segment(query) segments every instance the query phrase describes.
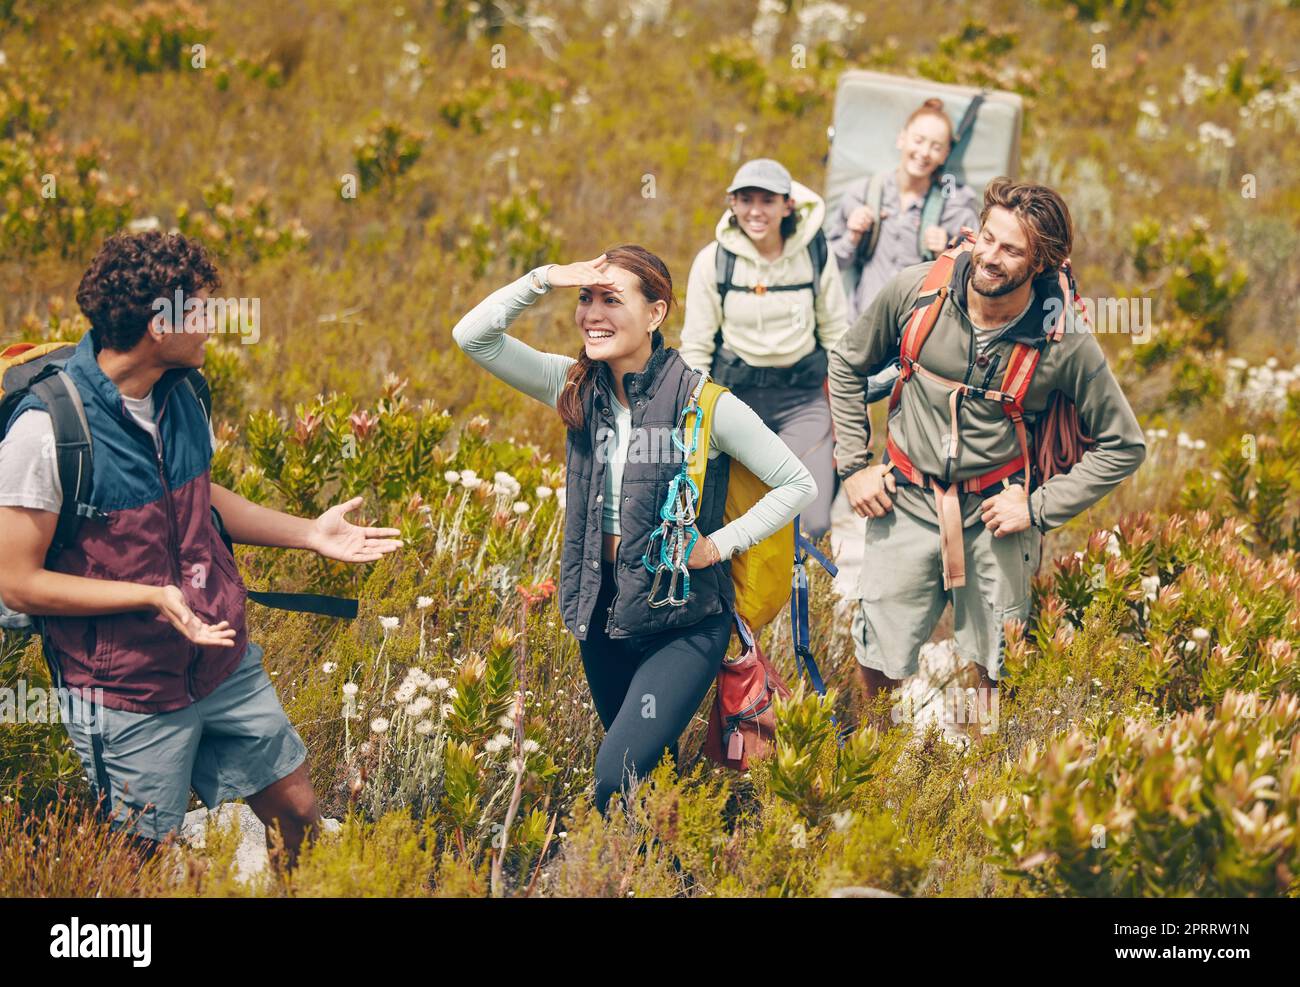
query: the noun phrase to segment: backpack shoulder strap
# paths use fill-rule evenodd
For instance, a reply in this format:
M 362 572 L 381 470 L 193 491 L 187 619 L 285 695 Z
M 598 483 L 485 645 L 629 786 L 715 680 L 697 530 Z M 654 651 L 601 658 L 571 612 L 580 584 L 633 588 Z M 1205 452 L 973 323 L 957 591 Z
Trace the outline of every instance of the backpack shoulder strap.
M 828 247 L 824 231 L 819 229 L 809 243 L 808 251 L 812 267 L 812 291 L 814 303 L 819 296 L 821 276 L 825 267 L 828 255 Z
M 871 228 L 866 237 L 860 240 L 857 259 L 860 264 L 864 264 L 873 255 L 878 243 L 881 232 L 880 214 L 883 201 L 884 184 L 886 172 L 880 171 L 871 175 L 867 184 L 864 203 L 870 210 L 874 218 Z
M 698 443 L 694 454 L 688 464 L 688 476 L 696 485 L 697 490 L 703 492 L 708 463 L 708 453 L 710 442 L 712 425 L 717 402 L 726 388 L 709 379 L 704 379 L 697 401 L 698 413 L 702 416 Z
M 930 185 L 923 203 L 920 220 L 918 226 L 918 249 L 921 257 L 925 260 L 934 259 L 935 254 L 924 246 L 923 240 L 925 232 L 928 228 L 938 225 L 942 212 L 944 199 L 942 182 L 935 182 Z
M 50 548 L 51 556 L 73 542 L 85 517 L 101 518 L 105 516 L 90 504 L 93 481 L 93 452 L 92 441 L 83 405 L 75 381 L 60 368 L 51 367 L 36 377 L 29 386 L 31 392 L 42 401 L 51 419 L 62 494 L 61 508 Z
M 189 390 L 201 407 L 208 422 L 212 421 L 212 402 L 210 388 L 202 372 L 195 368 L 188 371 L 184 377 L 184 381 Z
M 722 321 L 725 321 L 725 298 L 732 285 L 732 280 L 737 256 L 719 241 L 715 241 L 716 246 L 715 255 L 715 277 L 716 287 L 719 298 L 719 306 L 722 317 L 715 333 L 714 342 L 715 353 L 722 347 L 723 341 Z
M 717 242 L 715 256 L 715 279 L 721 307 L 725 307 L 725 298 L 732 285 L 732 281 L 737 256 L 720 242 Z
M 902 328 L 900 342 L 900 372 L 891 394 L 889 408 L 892 413 L 901 399 L 903 386 L 910 377 L 915 363 L 938 318 L 948 294 L 956 258 L 971 247 L 968 241 L 963 242 L 939 255 L 922 282 L 921 289 L 908 319 Z

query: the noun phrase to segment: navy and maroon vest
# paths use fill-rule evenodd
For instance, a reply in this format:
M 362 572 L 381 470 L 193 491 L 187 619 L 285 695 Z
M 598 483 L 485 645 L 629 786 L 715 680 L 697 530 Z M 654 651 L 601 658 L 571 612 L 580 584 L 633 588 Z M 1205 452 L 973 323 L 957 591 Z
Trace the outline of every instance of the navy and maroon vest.
M 75 382 L 83 404 L 93 445 L 93 488 L 90 501 L 107 519 L 85 519 L 75 540 L 46 562 L 50 570 L 86 577 L 178 586 L 191 610 L 206 623 L 228 622 L 236 631 L 233 648 L 194 645 L 153 610 L 86 617 L 51 616 L 43 618 L 47 646 L 67 688 L 102 689 L 104 706 L 140 713 L 160 713 L 181 709 L 211 693 L 238 666 L 249 644 L 245 623 L 246 590 L 232 556 L 215 529 L 210 512 L 210 434 L 205 412 L 184 380 L 186 369 L 166 371 L 152 389 L 162 451 L 159 456 L 152 437 L 130 417 L 118 389 L 97 364 L 92 333 L 86 333 L 63 368 Z M 15 417 L 42 403 L 31 394 L 16 408 Z

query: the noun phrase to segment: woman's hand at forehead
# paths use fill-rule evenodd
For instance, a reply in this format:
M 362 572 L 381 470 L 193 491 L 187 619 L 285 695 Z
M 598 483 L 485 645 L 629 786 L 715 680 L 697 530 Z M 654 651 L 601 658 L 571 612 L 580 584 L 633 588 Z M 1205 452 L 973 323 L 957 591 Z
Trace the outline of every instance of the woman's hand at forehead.
M 622 288 L 613 281 L 609 273 L 610 265 L 604 253 L 592 260 L 552 266 L 546 276 L 552 287 L 597 287 L 622 292 Z

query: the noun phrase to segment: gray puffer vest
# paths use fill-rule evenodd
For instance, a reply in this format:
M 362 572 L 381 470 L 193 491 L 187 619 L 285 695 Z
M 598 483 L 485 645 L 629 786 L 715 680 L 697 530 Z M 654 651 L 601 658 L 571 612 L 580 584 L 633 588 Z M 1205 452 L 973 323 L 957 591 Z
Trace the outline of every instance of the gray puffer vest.
M 624 375 L 624 388 L 630 404 L 632 428 L 628 459 L 623 471 L 619 507 L 621 540 L 615 565 L 616 593 L 605 628 L 610 638 L 625 638 L 688 626 L 735 606 L 729 559 L 704 569 L 691 570 L 690 594 L 686 605 L 651 608 L 647 602 L 654 576 L 642 563 L 651 534 L 661 524 L 660 511 L 671 480 L 680 470 L 683 455 L 669 437 L 700 376 L 685 363 L 676 350 L 663 345 L 662 335 L 655 331 L 653 352 L 643 372 Z M 581 641 L 588 637 L 602 576 L 602 515 L 607 455 L 600 455 L 614 426 L 612 374 L 602 361 L 583 401 L 585 430 L 569 431 L 567 445 L 566 515 L 559 593 L 563 624 Z M 709 463 L 697 513 L 697 528 L 706 535 L 722 527 L 730 460 L 722 454 Z M 653 450 L 653 454 L 633 454 L 633 450 Z

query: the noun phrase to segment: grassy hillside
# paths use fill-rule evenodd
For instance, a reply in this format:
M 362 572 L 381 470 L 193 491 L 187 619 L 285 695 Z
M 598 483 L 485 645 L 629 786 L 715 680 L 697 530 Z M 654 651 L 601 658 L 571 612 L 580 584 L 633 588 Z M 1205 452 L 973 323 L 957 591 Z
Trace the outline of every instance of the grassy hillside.
M 288 0 L 274 5 L 0 1 L 0 341 L 75 337 L 83 328 L 72 295 L 102 237 L 129 223 L 192 232 L 220 254 L 226 293 L 261 299 L 261 339 L 213 341 L 208 362 L 220 420 L 216 478 L 264 503 L 308 513 L 363 492 L 371 515 L 402 526 L 408 549 L 359 573 L 275 552 L 240 551 L 249 585 L 349 589 L 362 595 L 362 618 L 352 625 L 255 609 L 250 616 L 328 812 L 347 819 L 342 838 L 322 844 L 295 874 L 250 890 L 266 894 L 484 894 L 518 766 L 496 737 L 518 684 L 528 692 L 522 811 L 507 837 L 499 892 L 556 895 L 810 895 L 851 883 L 922 895 L 1293 894 L 1299 889 L 1300 583 L 1300 397 L 1300 148 L 1300 12 L 1289 2 L 989 2 L 965 4 L 638 2 L 485 3 Z M 1058 186 L 1075 212 L 1080 289 L 1086 296 L 1151 297 L 1155 329 L 1147 341 L 1108 335 L 1101 340 L 1149 433 L 1149 458 L 1133 481 L 1050 538 L 1032 622 L 1011 644 L 997 727 L 962 750 L 931 732 L 873 726 L 856 698 L 847 628 L 833 618 L 829 581 L 816 576 L 815 646 L 838 692 L 826 703 L 805 695 L 781 710 L 780 755 L 743 778 L 699 766 L 682 781 L 660 771 L 625 814 L 603 822 L 586 796 L 599 733 L 575 647 L 550 600 L 520 593 L 557 576 L 564 435 L 558 420 L 477 370 L 451 343 L 450 327 L 480 297 L 541 261 L 586 259 L 619 242 L 640 242 L 666 258 L 682 296 L 691 257 L 710 240 L 732 171 L 746 156 L 776 156 L 804 183 L 820 189 L 836 77 L 851 66 L 1016 90 L 1027 100 L 1022 175 Z M 163 865 L 137 869 L 114 839 L 87 818 L 79 764 L 59 728 L 31 723 L 0 728 L 0 894 L 235 894 L 230 849 L 214 839 L 176 875 Z M 520 321 L 520 334 L 540 347 L 577 352 L 568 299 L 549 299 Z M 45 675 L 38 651 L 9 636 L 0 651 L 0 686 Z M 770 630 L 770 652 L 794 681 L 787 625 Z M 856 730 L 844 747 L 835 745 L 831 713 Z M 703 731 L 698 721 L 681 748 L 693 758 Z

